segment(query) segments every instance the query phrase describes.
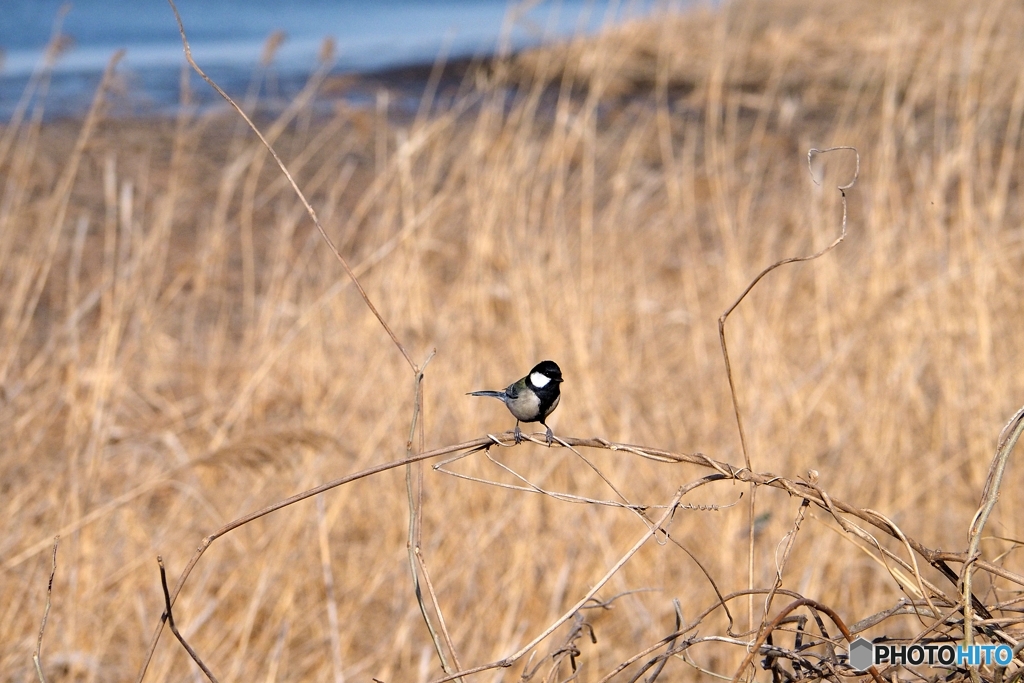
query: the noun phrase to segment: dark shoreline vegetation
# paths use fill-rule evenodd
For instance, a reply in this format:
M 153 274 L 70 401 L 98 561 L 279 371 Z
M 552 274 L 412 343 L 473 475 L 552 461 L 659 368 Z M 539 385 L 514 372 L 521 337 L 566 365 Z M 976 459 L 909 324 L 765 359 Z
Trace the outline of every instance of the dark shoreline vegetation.
M 430 80 L 427 67 L 350 78 L 329 76 L 307 100 L 247 103 L 376 309 L 416 365 L 431 355 L 418 404 L 410 366 L 360 296 L 264 148 L 234 114 L 220 106 L 125 118 L 105 104 L 90 118 L 33 118 L 0 128 L 0 565 L 0 682 L 35 680 L 33 664 L 55 533 L 61 537 L 41 660 L 47 682 L 136 680 L 164 605 L 155 558 L 162 555 L 172 585 L 203 538 L 239 517 L 344 475 L 512 428 L 506 409 L 466 398 L 551 357 L 563 370 L 562 400 L 549 424 L 579 451 L 531 444 L 474 453 L 437 469 L 396 468 L 346 484 L 237 528 L 210 545 L 173 606 L 176 626 L 222 681 L 433 681 L 450 672 L 498 662 L 557 624 L 551 635 L 503 674 L 533 680 L 708 680 L 709 673 L 751 681 L 852 679 L 836 617 L 865 638 L 964 640 L 964 554 L 1002 427 L 1021 405 L 1024 135 L 1024 7 L 1012 2 L 739 0 L 719 9 L 665 17 L 480 64 L 453 62 L 429 108 L 403 104 Z M 1014 506 L 1024 475 L 1012 456 L 979 547 L 972 588 L 979 643 L 1019 641 L 1023 521 Z M 824 257 L 771 271 L 732 314 L 725 329 L 747 450 L 742 451 L 716 321 L 760 270 L 782 258 L 815 253 L 838 237 L 846 208 L 847 239 Z M 143 680 L 177 682 L 198 672 L 181 645 L 164 632 Z M 860 180 L 841 197 L 856 162 L 850 151 L 815 157 L 815 180 L 807 173 L 807 149 L 851 145 L 860 153 Z M 628 553 L 685 485 L 692 485 L 665 523 L 671 533 Z M 585 439 L 602 439 L 690 455 L 668 462 Z M 898 671 L 900 678 L 967 680 L 968 673 L 925 668 Z M 625 557 L 585 609 L 558 621 Z M 780 626 L 747 665 L 748 649 L 774 618 Z M 104 103 L 132 95 L 115 79 Z M 362 89 L 365 104 L 342 95 Z
M 427 87 L 432 73 L 438 71 L 437 87 L 442 91 L 457 89 L 471 71 L 491 63 L 496 58 L 466 56 L 443 60 L 440 64 L 433 62 L 416 63 L 376 70 L 359 72 L 330 70 L 310 107 L 321 115 L 329 114 L 333 107 L 340 104 L 351 106 L 374 106 L 378 93 L 387 92 L 392 100 L 414 108 Z M 147 69 L 135 70 L 118 67 L 115 83 L 106 96 L 107 116 L 123 120 L 173 118 L 182 106 L 180 90 L 180 71 L 172 72 L 166 69 Z M 307 83 L 313 73 L 279 73 L 272 65 L 249 70 L 212 67 L 209 72 L 216 82 L 240 102 L 250 99 L 264 112 L 280 112 Z M 89 92 L 89 96 L 80 95 L 76 104 L 69 106 L 44 101 L 41 108 L 44 120 L 79 120 L 85 115 L 102 75 L 65 75 L 66 78 L 79 78 L 82 82 L 80 90 Z M 188 70 L 188 108 L 202 112 L 222 109 L 225 103 L 198 75 Z M 172 90 L 179 94 L 173 103 L 166 95 L 148 92 L 146 84 L 161 91 Z M 9 99 L 17 101 L 24 92 L 11 93 Z M 9 117 L 0 126 L 10 123 Z M 157 80 L 164 82 L 155 86 Z

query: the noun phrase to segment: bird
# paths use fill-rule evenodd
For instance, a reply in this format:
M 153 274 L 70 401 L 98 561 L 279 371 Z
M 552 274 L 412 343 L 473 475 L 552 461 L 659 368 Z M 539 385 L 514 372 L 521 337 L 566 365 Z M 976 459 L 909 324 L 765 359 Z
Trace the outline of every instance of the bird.
M 466 395 L 492 397 L 503 401 L 517 421 L 513 434 L 516 444 L 521 443 L 523 437 L 519 426 L 519 422 L 538 422 L 546 428 L 546 439 L 549 447 L 554 440 L 553 432 L 545 421 L 558 405 L 560 400 L 560 385 L 563 381 L 561 370 L 557 364 L 549 359 L 536 364 L 527 375 L 500 391 L 473 391 Z

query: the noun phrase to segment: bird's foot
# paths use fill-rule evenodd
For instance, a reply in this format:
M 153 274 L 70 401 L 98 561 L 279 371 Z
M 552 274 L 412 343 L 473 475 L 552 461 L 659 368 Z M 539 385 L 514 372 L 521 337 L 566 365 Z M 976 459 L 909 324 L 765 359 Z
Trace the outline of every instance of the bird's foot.
M 553 432 L 551 428 L 546 426 L 546 441 L 548 446 L 550 447 L 554 441 L 554 436 Z
M 513 431 L 514 440 L 516 444 L 520 444 L 523 439 L 522 433 L 518 424 L 518 422 Z

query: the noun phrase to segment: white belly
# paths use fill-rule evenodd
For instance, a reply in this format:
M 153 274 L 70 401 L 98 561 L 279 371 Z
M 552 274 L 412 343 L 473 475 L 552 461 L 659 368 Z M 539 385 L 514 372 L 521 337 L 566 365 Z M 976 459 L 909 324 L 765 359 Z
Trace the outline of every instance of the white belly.
M 540 418 L 539 411 L 540 400 L 533 392 L 524 392 L 520 396 L 507 402 L 508 407 L 511 413 L 520 421 L 535 421 Z

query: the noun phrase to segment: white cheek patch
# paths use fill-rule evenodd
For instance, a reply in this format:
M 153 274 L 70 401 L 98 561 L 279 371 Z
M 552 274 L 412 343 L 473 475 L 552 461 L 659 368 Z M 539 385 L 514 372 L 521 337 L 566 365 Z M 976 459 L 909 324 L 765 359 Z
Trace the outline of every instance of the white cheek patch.
M 533 385 L 538 388 L 542 388 L 548 384 L 552 380 L 539 372 L 533 372 L 530 376 L 530 380 Z

